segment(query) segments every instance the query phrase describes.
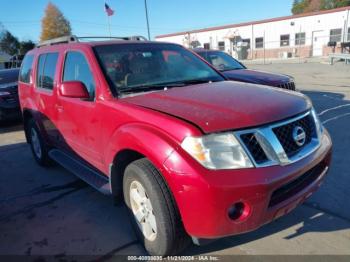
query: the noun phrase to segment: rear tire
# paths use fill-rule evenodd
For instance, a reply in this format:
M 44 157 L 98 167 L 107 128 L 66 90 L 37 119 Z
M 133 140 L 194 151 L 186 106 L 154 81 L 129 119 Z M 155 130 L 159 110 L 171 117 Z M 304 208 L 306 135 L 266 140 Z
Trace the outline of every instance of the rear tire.
M 40 131 L 34 119 L 30 119 L 26 127 L 28 133 L 28 137 L 33 156 L 37 163 L 42 166 L 49 166 L 53 163 L 52 162 L 48 154 L 48 148 L 44 141 L 44 140 Z
M 190 242 L 190 238 L 186 233 L 183 226 L 180 215 L 172 195 L 158 170 L 146 158 L 142 158 L 131 163 L 125 170 L 123 182 L 123 191 L 126 204 L 129 209 L 137 236 L 143 243 L 147 252 L 151 255 L 157 255 L 162 256 L 173 255 L 183 250 Z

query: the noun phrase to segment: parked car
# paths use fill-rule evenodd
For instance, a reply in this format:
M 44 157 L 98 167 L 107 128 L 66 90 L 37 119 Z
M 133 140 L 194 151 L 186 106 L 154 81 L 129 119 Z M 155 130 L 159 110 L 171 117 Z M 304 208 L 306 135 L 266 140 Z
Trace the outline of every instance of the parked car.
M 20 74 L 19 87 L 20 100 L 23 113 L 25 134 L 36 161 L 41 165 L 49 165 L 53 159 L 101 192 L 125 200 L 139 237 L 148 252 L 153 255 L 166 255 L 175 254 L 187 246 L 190 240 L 199 245 L 205 240 L 219 238 L 251 231 L 289 212 L 313 194 L 322 183 L 330 165 L 332 142 L 327 130 L 323 127 L 309 99 L 304 95 L 250 84 L 228 81 L 216 70 L 193 53 L 177 44 L 146 41 L 121 40 L 80 42 L 78 37 L 68 37 L 65 44 L 63 39 L 53 40 L 30 51 L 25 57 Z
M 0 71 L 0 121 L 7 120 L 16 119 L 20 117 L 21 115 L 18 96 L 18 83 L 19 69 L 4 69 Z
M 240 62 L 228 54 L 222 51 L 201 49 L 194 49 L 194 51 L 212 65 L 218 70 L 226 77 L 230 80 L 251 83 L 270 86 L 291 90 L 296 90 L 294 80 L 291 76 L 280 74 L 266 72 L 248 69 Z

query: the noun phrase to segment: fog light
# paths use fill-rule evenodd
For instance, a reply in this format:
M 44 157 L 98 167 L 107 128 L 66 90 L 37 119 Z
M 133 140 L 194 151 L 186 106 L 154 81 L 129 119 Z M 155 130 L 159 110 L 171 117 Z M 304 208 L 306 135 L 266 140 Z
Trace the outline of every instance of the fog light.
M 248 216 L 250 211 L 250 207 L 242 202 L 238 202 L 234 204 L 228 209 L 228 215 L 231 220 L 242 220 Z

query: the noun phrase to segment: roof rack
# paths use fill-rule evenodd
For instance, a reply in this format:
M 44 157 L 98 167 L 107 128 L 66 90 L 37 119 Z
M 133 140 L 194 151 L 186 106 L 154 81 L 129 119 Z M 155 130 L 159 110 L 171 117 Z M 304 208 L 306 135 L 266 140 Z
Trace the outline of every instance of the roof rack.
M 149 40 L 142 36 L 129 36 L 121 37 L 101 36 L 90 36 L 78 37 L 74 35 L 70 35 L 68 36 L 64 36 L 40 42 L 37 46 L 39 48 L 45 46 L 55 45 L 59 44 L 77 42 L 82 42 L 79 40 L 96 39 L 117 40 L 132 41 L 147 41 Z

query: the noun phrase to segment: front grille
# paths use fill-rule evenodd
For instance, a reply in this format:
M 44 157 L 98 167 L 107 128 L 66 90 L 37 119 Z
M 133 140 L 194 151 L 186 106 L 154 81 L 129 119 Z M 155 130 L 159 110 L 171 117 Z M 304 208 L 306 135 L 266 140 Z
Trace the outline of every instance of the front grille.
M 241 139 L 252 156 L 257 164 L 261 164 L 267 161 L 268 159 L 265 153 L 260 145 L 257 140 L 254 134 L 252 133 L 247 133 L 249 134 L 245 134 L 241 135 Z
M 293 82 L 286 82 L 288 83 L 279 84 L 278 87 L 281 88 L 289 90 L 293 90 L 294 91 L 296 90 L 295 85 L 295 83 Z
M 319 178 L 319 177 L 326 168 L 327 166 L 326 162 L 321 162 L 313 168 L 308 171 L 294 180 L 284 185 L 273 192 L 269 203 L 269 207 L 272 207 L 282 202 L 295 195 L 310 185 Z
M 295 155 L 304 147 L 310 143 L 313 137 L 317 137 L 315 123 L 311 114 L 310 114 L 298 120 L 272 129 L 283 147 L 285 152 L 289 158 Z M 306 137 L 304 145 L 300 146 L 299 147 L 293 138 L 293 131 L 296 126 L 302 127 L 305 131 Z

